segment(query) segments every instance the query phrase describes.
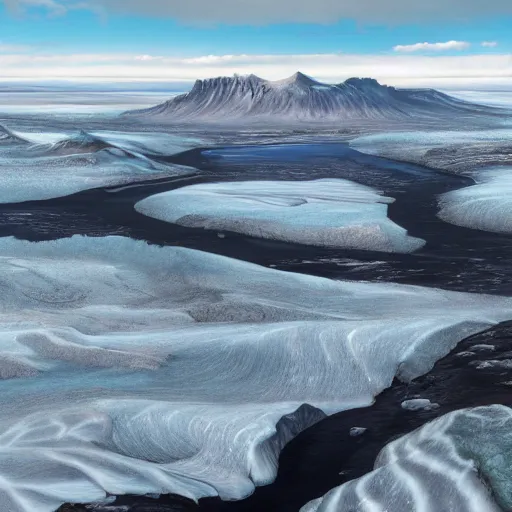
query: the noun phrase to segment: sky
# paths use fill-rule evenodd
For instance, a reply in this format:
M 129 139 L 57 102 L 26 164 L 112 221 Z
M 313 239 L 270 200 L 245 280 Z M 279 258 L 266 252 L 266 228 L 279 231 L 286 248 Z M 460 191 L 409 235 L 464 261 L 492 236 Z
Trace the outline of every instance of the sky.
M 171 88 L 187 90 L 195 79 L 215 76 L 252 73 L 271 80 L 284 78 L 299 70 L 321 81 L 340 82 L 353 76 L 372 77 L 388 85 L 469 89 L 512 89 L 512 0 L 234 0 L 0 0 L 0 81 L 42 83 L 66 80 L 78 83 L 161 83 Z

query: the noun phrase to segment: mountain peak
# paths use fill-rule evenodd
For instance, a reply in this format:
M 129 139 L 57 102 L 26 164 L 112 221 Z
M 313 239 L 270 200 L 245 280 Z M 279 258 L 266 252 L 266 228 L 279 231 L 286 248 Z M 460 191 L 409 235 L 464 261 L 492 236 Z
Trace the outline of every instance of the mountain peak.
M 359 89 L 368 88 L 378 89 L 379 88 L 384 88 L 388 87 L 379 83 L 376 79 L 372 78 L 365 78 L 353 77 L 346 80 L 344 84 L 353 86 Z
M 273 85 L 281 86 L 294 85 L 305 87 L 310 87 L 314 85 L 318 85 L 319 82 L 299 71 L 298 71 L 289 77 L 281 80 L 273 81 L 268 82 Z

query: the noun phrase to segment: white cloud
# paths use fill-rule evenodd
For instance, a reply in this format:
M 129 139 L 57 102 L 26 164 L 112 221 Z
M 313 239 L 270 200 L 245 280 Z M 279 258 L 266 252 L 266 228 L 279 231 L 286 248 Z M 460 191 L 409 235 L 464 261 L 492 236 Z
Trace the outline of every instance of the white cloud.
M 69 7 L 69 2 L 66 2 L 58 0 L 4 0 L 4 3 L 8 9 L 16 12 L 20 12 L 26 9 L 31 7 L 44 8 L 53 14 L 60 15 L 65 15 Z
M 512 2 L 508 0 L 434 0 L 416 2 L 408 0 L 322 0 L 135 0 L 2 0 L 12 9 L 21 9 L 33 6 L 45 7 L 53 13 L 62 14 L 66 9 L 81 8 L 86 4 L 94 9 L 109 13 L 117 12 L 174 18 L 187 23 L 226 23 L 257 24 L 287 22 L 331 23 L 343 18 L 351 18 L 361 22 L 388 22 L 393 23 L 430 20 L 437 21 L 442 20 L 459 21 L 480 16 L 512 14 Z
M 23 45 L 5 44 L 1 42 L 0 43 L 0 53 L 20 53 L 29 51 L 32 48 L 29 46 Z
M 341 54 L 255 55 L 210 55 L 191 58 L 180 58 L 158 55 L 124 54 L 72 54 L 58 55 L 0 53 L 1 81 L 27 81 L 60 80 L 108 82 L 131 81 L 151 81 L 191 83 L 196 79 L 226 75 L 254 73 L 262 77 L 274 80 L 286 77 L 300 70 L 322 81 L 337 83 L 353 76 L 376 78 L 383 83 L 400 86 L 465 87 L 475 84 L 512 84 L 512 55 L 503 54 L 461 55 L 456 56 L 404 54 L 383 55 Z
M 498 46 L 498 42 L 494 41 L 483 41 L 481 44 L 482 47 L 491 48 L 493 48 Z
M 429 51 L 446 51 L 455 50 L 459 51 L 468 49 L 471 45 L 469 42 L 463 41 L 458 41 L 452 40 L 445 42 L 429 43 L 427 42 L 411 44 L 412 45 L 397 45 L 393 47 L 393 50 L 397 52 L 406 52 Z

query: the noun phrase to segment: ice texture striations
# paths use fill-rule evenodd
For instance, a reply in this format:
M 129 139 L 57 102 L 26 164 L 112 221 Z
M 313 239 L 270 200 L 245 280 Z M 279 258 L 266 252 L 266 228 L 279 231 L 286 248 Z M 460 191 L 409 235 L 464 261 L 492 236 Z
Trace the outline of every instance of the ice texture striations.
M 302 508 L 300 512 L 375 512 L 379 511 L 408 512 L 413 510 L 427 512 L 498 512 L 512 508 L 512 435 L 512 410 L 507 407 L 495 405 L 458 411 L 448 414 L 389 444 L 381 452 L 376 461 L 374 471 L 358 479 L 349 482 L 329 492 L 322 498 L 313 501 Z
M 157 247 L 121 237 L 87 238 L 75 237 L 50 242 L 30 243 L 13 239 L 0 239 L 0 392 L 0 509 L 12 512 L 51 512 L 64 502 L 94 502 L 108 495 L 174 493 L 193 498 L 218 495 L 224 499 L 241 499 L 275 478 L 280 449 L 296 434 L 331 413 L 367 405 L 397 377 L 406 381 L 425 373 L 462 339 L 512 316 L 512 299 L 390 284 L 342 282 L 274 270 L 185 248 Z

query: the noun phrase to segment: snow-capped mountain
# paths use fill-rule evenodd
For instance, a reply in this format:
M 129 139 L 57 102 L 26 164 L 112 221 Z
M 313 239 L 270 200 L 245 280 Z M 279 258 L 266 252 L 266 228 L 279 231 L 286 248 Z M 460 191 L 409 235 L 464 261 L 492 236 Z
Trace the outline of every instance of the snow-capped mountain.
M 456 114 L 461 115 L 474 112 L 475 108 L 483 108 L 489 112 L 495 110 L 489 107 L 480 107 L 431 89 L 404 90 L 382 85 L 372 78 L 351 78 L 340 84 L 324 84 L 299 72 L 287 79 L 278 81 L 268 81 L 253 75 L 215 78 L 197 81 L 190 92 L 173 98 L 166 102 L 148 109 L 128 112 L 124 115 L 156 117 L 170 121 L 192 121 L 198 119 L 217 122 L 240 119 L 315 120 L 368 119 L 382 119 L 411 117 L 437 117 Z

